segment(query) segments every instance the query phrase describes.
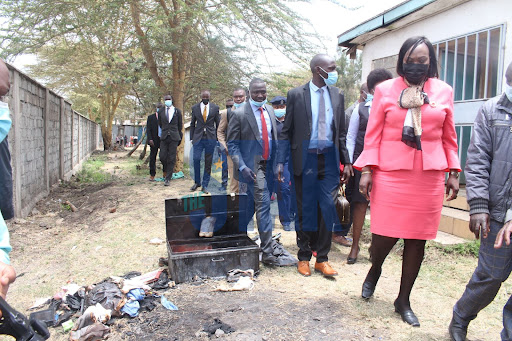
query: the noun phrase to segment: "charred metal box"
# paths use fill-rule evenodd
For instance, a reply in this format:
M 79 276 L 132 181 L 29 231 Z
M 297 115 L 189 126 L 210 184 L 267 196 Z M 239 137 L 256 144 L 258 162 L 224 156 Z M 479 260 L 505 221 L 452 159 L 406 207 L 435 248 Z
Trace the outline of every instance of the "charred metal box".
M 242 223 L 246 208 L 247 197 L 245 194 L 239 195 L 207 195 L 193 194 L 181 198 L 169 199 L 165 200 L 166 235 L 169 258 L 169 269 L 172 280 L 177 283 L 188 282 L 198 278 L 224 278 L 229 270 L 235 269 L 259 271 L 259 246 L 247 236 L 247 227 Z M 199 237 L 203 221 L 207 217 L 213 221 L 213 237 Z

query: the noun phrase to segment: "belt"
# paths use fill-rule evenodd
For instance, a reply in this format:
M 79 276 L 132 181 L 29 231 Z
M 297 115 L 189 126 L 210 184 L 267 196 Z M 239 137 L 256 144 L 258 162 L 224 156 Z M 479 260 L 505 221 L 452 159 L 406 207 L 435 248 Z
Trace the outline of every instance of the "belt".
M 308 153 L 313 154 L 323 154 L 331 151 L 334 147 L 330 146 L 332 147 L 327 147 L 322 149 L 314 148 L 308 149 Z

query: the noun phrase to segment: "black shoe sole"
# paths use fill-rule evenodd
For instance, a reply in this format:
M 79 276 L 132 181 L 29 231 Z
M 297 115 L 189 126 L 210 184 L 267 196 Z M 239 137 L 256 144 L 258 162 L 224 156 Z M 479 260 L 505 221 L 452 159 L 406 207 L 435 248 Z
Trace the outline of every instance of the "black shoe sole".
M 412 310 L 410 309 L 403 311 L 402 311 L 394 304 L 396 313 L 400 314 L 401 317 L 403 321 L 414 327 L 420 327 L 420 324 L 418 319 Z
M 366 281 L 363 283 L 362 292 L 362 298 L 367 299 L 369 299 L 373 296 L 376 286 L 377 285 L 370 282 Z

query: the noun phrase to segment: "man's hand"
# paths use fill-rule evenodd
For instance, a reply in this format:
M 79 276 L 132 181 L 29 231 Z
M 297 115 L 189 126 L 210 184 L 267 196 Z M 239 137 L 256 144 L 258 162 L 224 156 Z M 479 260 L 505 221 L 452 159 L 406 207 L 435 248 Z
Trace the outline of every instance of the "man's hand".
M 345 164 L 341 179 L 341 182 L 345 184 L 348 183 L 349 180 L 351 176 L 355 176 L 354 175 L 352 164 Z
M 0 262 L 0 296 L 5 299 L 8 289 L 10 284 L 14 282 L 16 278 L 16 273 L 13 267 L 2 262 Z
M 459 183 L 458 178 L 452 175 L 449 175 L 446 185 L 446 193 L 447 201 L 450 201 L 456 198 L 459 191 Z M 452 193 L 449 197 L 450 189 Z
M 154 141 L 153 140 L 149 140 L 148 142 L 151 147 L 154 147 Z
M 369 196 L 372 189 L 373 180 L 372 179 L 372 174 L 370 173 L 364 173 L 363 175 L 362 173 L 359 183 L 359 191 L 369 202 L 370 198 Z M 363 172 L 367 172 L 370 170 L 364 170 L 363 168 Z
M 248 167 L 245 167 L 242 171 L 242 175 L 246 182 L 251 183 L 255 181 L 256 180 L 256 176 L 254 172 Z
M 470 218 L 469 227 L 470 231 L 474 233 L 476 238 L 479 239 L 480 231 L 481 230 L 483 238 L 487 238 L 488 233 L 490 230 L 490 221 L 489 214 L 487 213 L 478 213 L 470 216 Z
M 277 174 L 277 178 L 279 182 L 283 183 L 285 181 L 284 174 L 284 165 L 282 163 L 278 163 L 277 166 L 276 172 Z
M 510 220 L 500 229 L 496 237 L 494 248 L 497 249 L 501 248 L 503 245 L 503 240 L 505 240 L 506 246 L 510 245 L 510 238 L 512 231 L 512 220 Z

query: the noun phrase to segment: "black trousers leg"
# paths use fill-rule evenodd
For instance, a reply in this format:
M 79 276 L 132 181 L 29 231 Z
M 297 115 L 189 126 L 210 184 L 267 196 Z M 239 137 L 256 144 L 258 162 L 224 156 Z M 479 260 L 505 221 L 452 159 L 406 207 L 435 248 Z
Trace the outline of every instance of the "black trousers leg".
M 155 176 L 156 174 L 156 159 L 158 152 L 158 147 L 150 147 L 150 157 L 149 162 L 150 174 L 151 176 Z

